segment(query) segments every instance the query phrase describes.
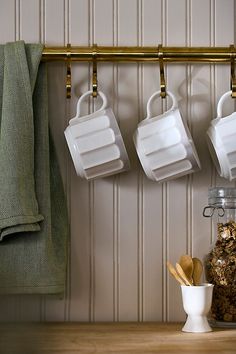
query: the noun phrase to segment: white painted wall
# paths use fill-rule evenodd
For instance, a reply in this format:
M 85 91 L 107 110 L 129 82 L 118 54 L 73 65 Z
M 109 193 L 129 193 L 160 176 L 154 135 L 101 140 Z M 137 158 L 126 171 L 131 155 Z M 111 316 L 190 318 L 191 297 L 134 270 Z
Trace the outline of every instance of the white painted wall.
M 229 88 L 229 65 L 171 64 L 166 68 L 168 89 L 176 95 L 183 115 L 190 127 L 202 164 L 202 172 L 165 183 L 159 184 L 149 181 L 143 173 L 135 153 L 132 136 L 138 122 L 144 118 L 147 100 L 152 93 L 159 88 L 159 66 L 154 64 L 99 64 L 98 72 L 99 88 L 106 93 L 118 119 L 131 161 L 132 168 L 130 172 L 89 183 L 76 176 L 66 145 L 63 133 L 69 119 L 73 117 L 78 96 L 91 87 L 91 69 L 87 63 L 74 63 L 72 71 L 73 93 L 71 101 L 65 99 L 65 68 L 63 63 L 50 64 L 49 74 L 50 116 L 52 130 L 55 137 L 68 198 L 71 226 L 71 250 L 68 268 L 67 292 L 65 300 L 44 296 L 1 296 L 0 307 L 0 320 L 110 321 L 176 321 L 184 318 L 179 287 L 166 271 L 165 262 L 169 260 L 174 263 L 185 252 L 201 258 L 208 252 L 211 239 L 211 224 L 201 216 L 203 207 L 207 202 L 207 190 L 210 185 L 234 185 L 218 177 L 212 165 L 204 138 L 205 133 L 210 121 L 216 114 L 216 104 L 221 94 Z M 234 19 L 235 9 L 234 0 L 36 0 L 0 0 L 0 43 L 22 39 L 28 42 L 41 42 L 49 45 L 66 45 L 68 41 L 73 45 L 147 45 L 154 46 L 160 44 L 172 46 L 226 46 L 234 42 L 235 23 Z M 233 103 L 229 102 L 227 110 L 233 110 Z M 164 103 L 159 112 L 167 107 Z M 94 109 L 91 103 L 87 110 Z

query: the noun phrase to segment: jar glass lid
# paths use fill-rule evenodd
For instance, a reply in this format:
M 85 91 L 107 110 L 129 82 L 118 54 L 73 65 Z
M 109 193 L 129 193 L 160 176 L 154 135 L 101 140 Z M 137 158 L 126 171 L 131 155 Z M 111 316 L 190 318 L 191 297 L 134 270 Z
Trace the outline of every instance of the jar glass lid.
M 209 205 L 218 206 L 223 206 L 226 208 L 232 208 L 236 207 L 236 188 L 224 187 L 210 187 L 208 191 L 208 203 Z

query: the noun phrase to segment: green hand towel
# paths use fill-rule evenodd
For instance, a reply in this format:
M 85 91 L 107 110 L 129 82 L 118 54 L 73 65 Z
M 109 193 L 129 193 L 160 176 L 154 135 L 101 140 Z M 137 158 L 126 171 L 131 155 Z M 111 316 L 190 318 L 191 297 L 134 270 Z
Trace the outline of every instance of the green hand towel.
M 66 202 L 54 147 L 49 132 L 47 101 L 47 77 L 45 64 L 39 65 L 42 53 L 42 45 L 25 45 L 23 41 L 0 46 L 0 109 L 1 114 L 0 127 L 0 236 L 1 240 L 0 245 L 0 293 L 63 293 L 65 284 L 68 230 L 68 224 L 66 208 Z

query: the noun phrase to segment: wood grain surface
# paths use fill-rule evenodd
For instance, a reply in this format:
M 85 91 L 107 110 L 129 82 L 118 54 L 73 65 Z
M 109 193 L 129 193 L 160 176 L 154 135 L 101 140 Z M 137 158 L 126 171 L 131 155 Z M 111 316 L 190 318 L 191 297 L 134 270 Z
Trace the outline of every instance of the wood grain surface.
M 1 334 L 0 339 L 0 354 L 53 354 L 98 353 L 105 354 L 109 353 L 124 354 L 138 353 L 142 354 L 155 353 L 190 354 L 195 353 L 208 354 L 212 353 L 217 354 L 236 354 L 236 329 L 214 329 L 213 332 L 200 334 L 192 333 L 186 333 L 180 332 L 183 324 L 179 323 L 172 324 L 158 323 L 101 323 L 97 324 L 81 323 L 43 323 L 39 324 L 4 324 L 0 325 Z

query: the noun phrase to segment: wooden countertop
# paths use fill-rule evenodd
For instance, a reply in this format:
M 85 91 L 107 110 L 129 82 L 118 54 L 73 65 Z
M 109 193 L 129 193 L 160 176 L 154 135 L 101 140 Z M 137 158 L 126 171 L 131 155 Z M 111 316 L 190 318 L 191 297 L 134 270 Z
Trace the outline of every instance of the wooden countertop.
M 58 354 L 95 353 L 106 354 L 110 353 L 117 354 L 131 354 L 135 353 L 144 354 L 154 353 L 167 354 L 190 354 L 194 353 L 207 354 L 236 354 L 236 329 L 215 329 L 211 332 L 201 334 L 181 332 L 182 324 L 147 323 L 75 323 L 57 323 L 19 324 L 0 324 L 0 354 L 16 354 L 20 353 L 29 354 Z

